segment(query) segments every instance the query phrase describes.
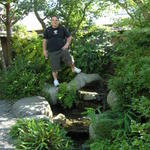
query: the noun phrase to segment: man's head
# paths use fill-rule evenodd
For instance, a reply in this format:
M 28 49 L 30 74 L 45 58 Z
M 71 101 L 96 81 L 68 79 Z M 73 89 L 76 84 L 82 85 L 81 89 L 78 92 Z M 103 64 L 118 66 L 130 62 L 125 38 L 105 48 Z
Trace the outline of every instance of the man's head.
M 59 18 L 56 16 L 52 16 L 51 19 L 51 24 L 53 28 L 57 28 L 59 25 Z

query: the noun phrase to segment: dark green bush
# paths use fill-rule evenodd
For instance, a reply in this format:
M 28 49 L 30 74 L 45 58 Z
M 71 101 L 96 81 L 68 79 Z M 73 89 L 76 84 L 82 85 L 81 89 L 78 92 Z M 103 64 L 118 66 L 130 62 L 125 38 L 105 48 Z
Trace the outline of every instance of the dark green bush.
M 6 99 L 14 99 L 21 98 L 27 96 L 36 95 L 41 92 L 42 88 L 42 87 L 46 81 L 50 82 L 52 80 L 51 77 L 51 70 L 48 62 L 45 61 L 42 52 L 42 40 L 37 35 L 33 35 L 27 34 L 28 36 L 27 38 L 23 38 L 16 36 L 15 35 L 13 40 L 14 56 L 15 54 L 12 65 L 5 71 L 1 73 L 0 88 L 0 97 Z M 17 34 L 21 36 L 19 33 Z
M 150 119 L 150 108 L 149 110 L 150 106 L 150 99 L 147 98 L 143 96 L 141 98 L 137 99 L 133 99 L 132 103 L 132 107 L 133 111 L 135 111 L 139 116 L 141 119 L 143 116 L 147 119 Z
M 73 144 L 69 137 L 66 136 L 66 134 L 65 130 L 60 128 L 57 124 L 53 124 L 48 121 L 40 120 L 18 120 L 16 124 L 11 128 L 10 134 L 14 140 L 14 144 L 16 147 L 16 149 L 29 150 L 68 150 L 72 150 L 73 148 Z
M 67 83 L 63 82 L 65 83 L 61 83 L 59 86 L 59 89 L 57 95 L 56 95 L 58 99 L 58 103 L 59 101 L 61 105 L 65 108 L 72 108 L 73 104 L 77 101 L 77 96 L 75 84 L 73 87 L 73 85 L 69 88 L 67 88 Z
M 124 116 L 123 113 L 115 112 L 108 111 L 108 112 L 101 113 L 99 109 L 96 110 L 100 113 L 96 113 L 94 109 L 90 108 L 87 108 L 87 111 L 83 114 L 87 114 L 88 118 L 90 118 L 90 122 L 93 128 L 96 138 L 97 139 L 110 139 L 112 136 L 112 131 L 114 130 L 123 128 L 123 125 L 126 121 Z
M 143 150 L 150 149 L 149 143 L 150 141 L 149 119 L 150 93 L 149 95 L 150 87 L 150 57 L 150 29 L 146 28 L 147 29 L 132 29 L 132 31 L 127 31 L 120 35 L 117 42 L 114 44 L 115 50 L 113 56 L 113 61 L 116 67 L 115 71 L 115 75 L 109 81 L 109 88 L 113 90 L 117 95 L 122 104 L 122 108 L 123 108 L 126 115 L 130 121 L 127 123 L 131 123 L 128 132 L 125 129 L 125 125 L 123 130 L 114 130 L 113 133 L 114 133 L 110 141 L 106 140 L 102 141 L 99 141 L 99 145 L 102 145 L 104 142 L 104 149 L 109 149 L 113 150 L 120 149 L 131 149 L 129 150 L 138 149 Z M 97 146 L 96 144 L 94 145 L 95 141 L 91 146 Z
M 69 82 L 76 76 L 76 73 L 72 73 L 71 67 L 65 66 L 63 63 L 61 71 L 58 73 L 58 79 L 61 83 L 66 82 L 68 83 Z
M 81 68 L 83 72 L 90 73 L 99 73 L 104 74 L 110 72 L 105 68 L 109 68 L 111 61 L 110 57 L 112 52 L 112 48 L 110 40 L 110 31 L 109 31 L 104 28 L 95 28 L 93 27 L 83 34 L 82 37 L 81 37 L 73 43 L 73 54 L 75 58 L 75 62 L 77 65 L 77 66 Z
M 150 96 L 149 94 L 150 86 L 150 75 L 149 77 L 150 71 L 150 67 L 149 69 L 150 63 L 150 30 L 142 30 L 138 29 L 140 30 L 134 30 L 126 32 L 123 34 L 121 39 L 116 43 L 115 48 L 116 49 L 115 54 L 113 57 L 114 62 L 116 65 L 116 71 L 115 75 L 109 82 L 109 86 L 112 90 L 116 92 L 119 98 L 123 103 L 124 104 L 131 104 L 132 100 L 132 99 L 141 97 L 142 96 L 146 96 L 149 100 Z
M 48 77 L 48 73 L 46 78 L 46 71 L 45 71 L 47 68 L 44 62 L 44 60 L 40 62 L 41 61 L 37 59 L 30 62 L 25 60 L 24 61 L 22 57 L 18 57 L 8 69 L 7 71 L 2 73 L 1 76 L 2 80 L 0 80 L 0 92 L 1 90 L 0 97 L 1 97 L 5 99 L 12 99 L 21 98 L 27 96 L 36 95 L 36 94 L 41 92 L 43 86 Z M 38 68 L 37 66 L 38 64 Z
M 130 31 L 125 31 L 122 35 L 117 35 L 117 39 L 114 47 L 114 52 L 112 56 L 113 62 L 115 66 L 115 73 L 113 77 L 109 81 L 109 88 L 115 92 L 122 105 L 123 110 L 124 112 L 122 117 L 123 121 L 123 125 L 121 129 L 112 130 L 112 134 L 110 139 L 98 139 L 92 142 L 90 146 L 91 150 L 117 150 L 115 149 L 132 150 L 137 149 L 142 150 L 146 150 L 150 149 L 150 121 L 149 119 L 150 113 L 149 109 L 150 105 L 150 66 L 150 31 L 149 27 L 144 29 L 133 29 Z
M 130 127 L 131 127 L 131 131 L 128 135 L 124 130 L 120 129 L 116 130 L 112 130 L 112 138 L 110 139 L 96 139 L 93 143 L 93 140 L 90 145 L 90 150 L 116 150 L 120 149 L 125 150 L 136 150 L 134 149 L 143 150 L 149 150 L 150 148 L 149 139 L 150 141 L 150 123 L 142 124 L 138 123 L 138 124 L 134 121 L 132 120 Z

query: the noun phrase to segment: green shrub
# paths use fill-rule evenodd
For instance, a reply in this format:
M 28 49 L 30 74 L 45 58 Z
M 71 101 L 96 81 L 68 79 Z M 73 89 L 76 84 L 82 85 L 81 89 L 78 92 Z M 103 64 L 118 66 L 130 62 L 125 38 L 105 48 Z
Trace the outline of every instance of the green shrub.
M 0 92 L 1 90 L 0 97 L 1 97 L 5 99 L 14 99 L 21 98 L 27 96 L 36 95 L 36 94 L 41 92 L 43 86 L 45 81 L 49 78 L 49 74 L 46 74 L 46 69 L 48 69 L 49 68 L 45 66 L 44 60 L 38 59 L 31 61 L 33 62 L 24 60 L 22 57 L 17 57 L 15 61 L 13 63 L 8 69 L 7 71 L 2 73 L 1 76 L 2 80 L 0 80 Z
M 90 150 L 109 150 L 109 141 L 105 140 L 97 140 L 93 142 L 90 144 Z
M 71 140 L 66 135 L 66 134 L 65 130 L 61 129 L 57 124 L 53 124 L 48 121 L 40 120 L 18 120 L 16 124 L 11 128 L 10 134 L 14 140 L 14 144 L 16 147 L 16 149 L 29 150 L 50 150 L 48 149 L 57 150 L 69 150 L 73 149 L 73 144 Z
M 72 73 L 71 67 L 66 66 L 63 64 L 62 63 L 62 68 L 60 72 L 58 74 L 58 79 L 61 83 L 66 82 L 68 83 L 69 82 L 76 76 L 76 73 Z
M 125 150 L 136 150 L 134 149 L 143 150 L 149 150 L 150 148 L 149 139 L 150 141 L 150 123 L 143 124 L 137 123 L 136 122 L 132 120 L 131 125 L 131 131 L 128 135 L 124 130 L 113 130 L 112 133 L 112 138 L 110 140 L 106 139 L 96 139 L 95 141 L 91 141 L 90 148 L 92 150 L 116 150 L 120 149 Z
M 96 120 L 95 111 L 90 112 L 90 119 L 92 116 L 91 123 L 98 129 L 94 132 L 101 135 L 101 131 L 108 131 L 112 134 L 105 138 L 107 134 L 104 134 L 104 136 L 99 137 L 95 140 L 91 141 L 90 148 L 92 150 L 116 150 L 120 149 L 127 150 L 132 150 L 137 149 L 142 150 L 146 150 L 150 149 L 150 136 L 149 107 L 150 97 L 149 93 L 150 89 L 150 56 L 150 31 L 149 27 L 144 29 L 132 29 L 132 31 L 127 31 L 117 37 L 118 39 L 114 46 L 114 52 L 112 56 L 112 59 L 115 66 L 115 73 L 113 77 L 109 81 L 109 88 L 115 92 L 122 105 L 123 111 L 119 116 L 119 112 L 111 112 L 109 113 L 105 112 L 102 114 L 98 114 L 99 118 L 98 116 Z M 113 126 L 113 121 L 117 121 L 121 125 L 117 127 L 119 128 L 114 128 L 110 131 L 111 126 Z M 101 122 L 104 119 L 110 123 L 105 123 L 101 126 Z M 110 126 L 107 130 L 106 127 L 110 125 Z
M 124 108 L 125 106 L 126 105 L 131 104 L 133 99 L 139 98 L 140 96 L 144 96 L 148 98 L 149 98 L 150 82 L 150 75 L 149 77 L 150 71 L 150 67 L 149 69 L 150 63 L 150 47 L 149 49 L 150 43 L 150 39 L 149 41 L 150 35 L 150 30 L 142 29 L 144 30 L 134 30 L 126 32 L 123 34 L 121 39 L 117 42 L 115 46 L 116 50 L 113 57 L 114 63 L 115 63 L 117 67 L 116 66 L 115 76 L 110 79 L 109 82 L 109 88 L 116 92 L 118 97 L 122 102 Z
M 67 88 L 67 83 L 63 82 L 65 83 L 61 83 L 59 86 L 59 89 L 57 95 L 56 95 L 61 105 L 65 108 L 71 108 L 76 101 L 77 100 L 76 89 L 75 84 L 73 87 L 73 85 L 69 88 Z
M 103 71 L 103 75 L 109 72 L 108 69 L 110 65 L 111 61 L 111 57 L 110 57 L 113 51 L 112 50 L 112 46 L 110 40 L 110 31 L 109 31 L 104 28 L 94 28 L 93 26 L 93 28 L 86 30 L 82 36 L 78 40 L 74 41 L 72 51 L 73 49 L 73 55 L 75 58 L 75 62 L 77 66 L 81 68 L 83 72 L 90 73 L 102 73 Z
M 131 125 L 131 132 L 128 134 L 117 134 L 120 132 L 116 131 L 114 132 L 114 136 L 113 134 L 115 140 L 113 142 L 111 146 L 112 149 L 114 150 L 119 148 L 126 149 L 135 150 L 133 149 L 146 150 L 150 149 L 149 141 L 150 139 L 150 123 L 143 124 L 137 123 L 135 123 L 137 122 L 132 120 Z
M 149 110 L 150 106 L 150 99 L 147 98 L 143 96 L 142 97 L 138 99 L 134 99 L 132 102 L 132 107 L 133 111 L 135 111 L 140 117 L 144 117 L 143 116 L 147 118 L 148 119 L 150 119 L 150 108 Z
M 112 134 L 112 130 L 119 129 L 123 128 L 123 123 L 125 122 L 123 116 L 124 118 L 123 114 L 122 114 L 118 112 L 107 112 L 101 113 L 99 109 L 96 110 L 100 113 L 98 113 L 96 114 L 95 110 L 91 108 L 87 108 L 86 112 L 83 114 L 87 114 L 88 118 L 90 118 L 90 122 L 94 130 L 95 136 L 96 134 L 96 139 L 110 139 L 112 135 L 110 134 Z
M 23 98 L 21 97 L 36 95 L 40 93 L 44 84 L 44 82 L 48 81 L 48 82 L 52 81 L 51 72 L 51 70 L 48 62 L 45 61 L 42 52 L 42 40 L 35 33 L 30 35 L 29 33 L 19 32 L 16 36 L 15 34 L 12 43 L 13 41 L 13 49 L 14 57 L 12 65 L 5 71 L 1 73 L 0 88 L 0 97 L 6 99 L 12 99 Z
M 149 69 L 150 63 L 150 31 L 149 27 L 144 29 L 132 29 L 132 31 L 127 31 L 122 34 L 119 38 L 115 45 L 115 51 L 113 55 L 113 61 L 116 67 L 115 71 L 115 75 L 109 81 L 109 88 L 116 92 L 118 98 L 121 102 L 125 113 L 126 119 L 132 120 L 127 123 L 129 127 L 128 133 L 125 127 L 120 130 L 113 130 L 112 137 L 109 142 L 105 144 L 107 150 L 111 149 L 112 150 L 121 149 L 125 150 L 127 149 L 132 150 L 137 149 L 142 150 L 146 150 L 150 149 L 150 124 L 149 119 L 150 113 L 149 109 L 150 105 L 150 97 L 149 93 L 150 89 L 150 67 Z M 101 144 L 104 141 L 100 141 Z

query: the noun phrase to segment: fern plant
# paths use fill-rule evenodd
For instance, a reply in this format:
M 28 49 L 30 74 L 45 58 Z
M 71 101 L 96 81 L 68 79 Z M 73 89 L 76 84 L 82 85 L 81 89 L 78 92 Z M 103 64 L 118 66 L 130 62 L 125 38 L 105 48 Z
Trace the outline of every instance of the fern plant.
M 65 108 L 71 108 L 76 101 L 77 98 L 75 85 L 73 85 L 69 88 L 67 88 L 67 83 L 63 82 L 65 83 L 60 84 L 59 89 L 57 95 L 56 95 L 61 105 Z
M 56 150 L 72 150 L 73 148 L 73 144 L 69 137 L 66 136 L 66 132 L 65 130 L 60 128 L 59 125 L 55 124 L 52 124 L 51 122 L 43 120 L 17 120 L 17 123 L 11 128 L 10 135 L 11 135 L 14 140 L 15 138 L 14 144 L 16 147 L 16 149 L 27 150 L 51 150 L 49 149 Z

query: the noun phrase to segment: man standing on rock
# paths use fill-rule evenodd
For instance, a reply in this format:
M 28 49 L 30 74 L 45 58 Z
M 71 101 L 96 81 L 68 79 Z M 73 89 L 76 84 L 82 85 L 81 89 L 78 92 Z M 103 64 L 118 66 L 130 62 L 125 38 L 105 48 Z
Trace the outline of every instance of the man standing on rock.
M 78 73 L 82 72 L 80 71 L 82 70 L 76 67 L 75 67 L 73 58 L 70 54 L 68 50 L 69 46 L 71 43 L 72 37 L 71 35 L 66 28 L 60 25 L 59 24 L 59 18 L 56 16 L 52 16 L 51 19 L 51 26 L 47 28 L 44 32 L 43 41 L 43 53 L 46 59 L 47 58 L 49 57 L 50 61 L 50 63 L 52 71 L 52 75 L 54 79 L 54 86 L 58 86 L 59 85 L 58 76 L 58 71 L 62 70 L 61 69 L 61 61 L 65 62 L 65 64 L 71 67 L 72 71 L 73 72 Z

